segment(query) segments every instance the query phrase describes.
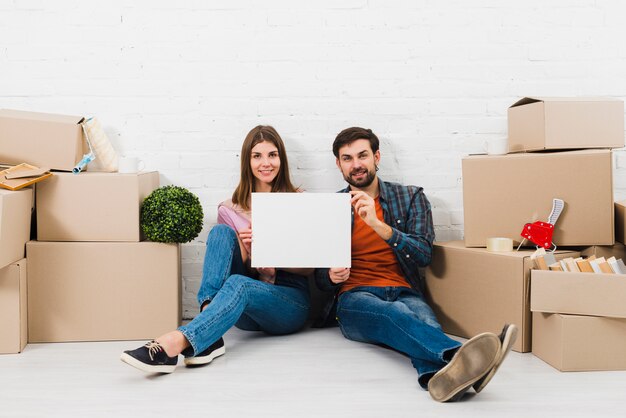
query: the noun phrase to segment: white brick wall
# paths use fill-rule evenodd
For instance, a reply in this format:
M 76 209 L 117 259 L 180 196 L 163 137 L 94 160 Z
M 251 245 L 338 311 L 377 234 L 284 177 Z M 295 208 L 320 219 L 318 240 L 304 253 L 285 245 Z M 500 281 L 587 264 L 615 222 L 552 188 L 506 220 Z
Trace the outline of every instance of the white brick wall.
M 183 247 L 185 317 L 193 316 L 206 235 L 215 220 L 217 202 L 229 196 L 238 178 L 238 150 L 246 132 L 258 123 L 273 124 L 285 139 L 291 158 L 292 175 L 300 186 L 312 191 L 331 191 L 343 186 L 329 147 L 335 135 L 346 126 L 359 125 L 372 128 L 382 139 L 382 177 L 423 186 L 432 203 L 438 239 L 461 238 L 463 230 L 461 156 L 480 150 L 484 139 L 506 135 L 506 109 L 512 102 L 525 95 L 563 96 L 600 95 L 626 99 L 625 3 L 615 0 L 504 1 L 500 0 L 318 0 L 314 2 L 231 0 L 112 0 L 105 2 L 21 0 L 0 0 L 0 107 L 98 116 L 120 153 L 141 156 L 149 168 L 161 171 L 163 183 L 175 183 L 189 188 L 200 196 L 206 213 L 206 227 L 197 242 Z M 626 153 L 616 153 L 615 196 L 626 199 Z

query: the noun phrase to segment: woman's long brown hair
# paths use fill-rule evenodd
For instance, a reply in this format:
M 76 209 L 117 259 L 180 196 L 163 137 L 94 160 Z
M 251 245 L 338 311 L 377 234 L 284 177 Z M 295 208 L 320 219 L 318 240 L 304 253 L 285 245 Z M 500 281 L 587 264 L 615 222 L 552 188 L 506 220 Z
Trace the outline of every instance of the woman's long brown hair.
M 292 184 L 289 173 L 288 161 L 284 144 L 280 136 L 274 128 L 270 126 L 259 125 L 252 129 L 247 135 L 243 143 L 241 151 L 241 166 L 240 181 L 232 196 L 232 203 L 237 204 L 245 210 L 250 210 L 250 203 L 251 193 L 255 191 L 255 178 L 250 167 L 251 151 L 253 147 L 262 142 L 270 142 L 276 146 L 280 160 L 280 166 L 279 171 L 272 184 L 271 192 L 296 192 L 297 190 Z

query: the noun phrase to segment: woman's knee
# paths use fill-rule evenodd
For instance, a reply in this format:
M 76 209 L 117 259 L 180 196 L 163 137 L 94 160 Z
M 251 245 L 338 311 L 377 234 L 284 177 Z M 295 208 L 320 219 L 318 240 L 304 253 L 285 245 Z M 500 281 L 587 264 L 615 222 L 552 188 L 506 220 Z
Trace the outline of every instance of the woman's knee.
M 250 284 L 255 282 L 254 280 L 246 276 L 238 274 L 233 274 L 228 277 L 224 283 L 223 287 L 236 292 L 244 292 Z
M 231 240 L 237 240 L 237 235 L 235 231 L 229 226 L 224 224 L 217 224 L 210 230 L 209 235 L 207 239 L 207 247 L 212 240 L 220 240 L 224 239 Z

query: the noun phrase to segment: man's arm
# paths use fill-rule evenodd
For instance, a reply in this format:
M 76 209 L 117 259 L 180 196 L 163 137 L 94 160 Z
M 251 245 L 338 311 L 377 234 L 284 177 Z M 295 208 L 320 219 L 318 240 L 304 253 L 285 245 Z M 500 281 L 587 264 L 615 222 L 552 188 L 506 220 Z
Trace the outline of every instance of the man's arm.
M 351 192 L 353 204 L 356 216 L 360 216 L 366 224 L 372 228 L 382 239 L 386 241 L 398 256 L 406 263 L 410 265 L 415 264 L 415 267 L 422 267 L 430 264 L 432 253 L 432 243 L 434 239 L 434 230 L 430 205 L 421 188 L 409 186 L 407 192 L 409 193 L 407 197 L 408 204 L 401 202 L 393 202 L 395 205 L 407 205 L 402 212 L 406 214 L 404 219 L 391 219 L 395 226 L 389 225 L 376 217 L 375 200 L 362 191 Z M 389 199 L 395 196 L 388 196 Z
M 423 267 L 429 265 L 432 258 L 432 252 L 433 242 L 435 237 L 430 204 L 428 200 L 421 189 L 411 185 L 411 193 L 408 207 L 406 209 L 406 215 L 404 219 L 394 219 L 395 222 L 400 221 L 399 225 L 405 224 L 403 230 L 396 228 L 392 228 L 392 233 L 390 238 L 386 241 L 394 251 L 404 262 L 413 267 Z

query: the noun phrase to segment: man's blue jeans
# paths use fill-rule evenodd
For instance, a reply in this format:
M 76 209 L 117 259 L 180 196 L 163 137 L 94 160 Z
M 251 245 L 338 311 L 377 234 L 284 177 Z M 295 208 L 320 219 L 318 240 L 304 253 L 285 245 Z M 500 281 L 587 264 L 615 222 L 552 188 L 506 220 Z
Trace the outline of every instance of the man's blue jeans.
M 198 294 L 198 300 L 201 306 L 206 302 L 210 302 L 207 307 L 188 324 L 178 328 L 188 340 L 196 354 L 202 352 L 221 337 L 234 325 L 243 330 L 262 331 L 271 334 L 285 334 L 292 333 L 302 328 L 308 317 L 310 302 L 308 283 L 306 277 L 278 270 L 275 284 L 266 283 L 246 276 L 246 270 L 243 264 L 237 236 L 234 230 L 228 226 L 220 224 L 214 227 L 209 234 L 204 262 L 202 282 Z
M 432 310 L 424 300 L 421 294 L 413 289 L 402 287 L 368 287 L 362 286 L 343 293 L 339 296 L 337 308 L 337 317 L 342 333 L 346 338 L 357 341 L 385 345 L 409 356 L 418 374 L 418 382 L 426 390 L 428 381 L 434 374 L 448 363 L 461 344 L 445 335 Z

